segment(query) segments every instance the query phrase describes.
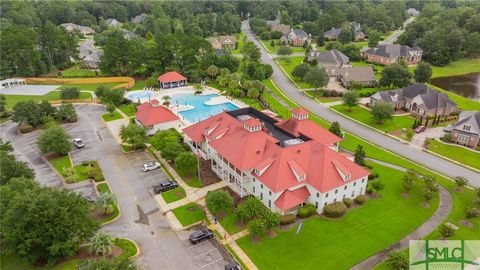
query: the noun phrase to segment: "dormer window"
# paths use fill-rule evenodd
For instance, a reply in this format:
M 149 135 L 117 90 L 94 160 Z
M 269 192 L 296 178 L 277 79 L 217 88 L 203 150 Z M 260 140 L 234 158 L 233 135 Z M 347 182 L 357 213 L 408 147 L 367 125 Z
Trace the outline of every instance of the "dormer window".
M 295 119 L 299 120 L 303 120 L 308 118 L 308 111 L 302 108 L 298 108 L 292 111 L 292 117 Z
M 471 127 L 470 125 L 464 125 L 463 128 L 464 131 L 470 131 Z
M 244 122 L 244 129 L 245 129 L 250 132 L 254 132 L 259 131 L 262 129 L 262 124 L 258 119 L 250 118 Z

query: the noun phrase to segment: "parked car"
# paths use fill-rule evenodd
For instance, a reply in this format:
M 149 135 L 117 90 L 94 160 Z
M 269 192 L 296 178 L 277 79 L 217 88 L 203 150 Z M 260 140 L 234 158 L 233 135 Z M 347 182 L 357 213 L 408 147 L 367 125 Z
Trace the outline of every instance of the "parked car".
M 230 263 L 226 265 L 225 265 L 224 269 L 227 270 L 242 270 L 242 269 L 237 263 L 233 262 L 231 263 Z
M 189 237 L 189 239 L 192 244 L 196 244 L 202 241 L 213 238 L 213 232 L 209 229 L 200 229 L 202 230 L 197 230 L 192 233 Z
M 153 189 L 154 193 L 157 194 L 168 191 L 169 190 L 176 189 L 174 188 L 178 187 L 178 183 L 174 181 L 163 181 L 158 185 L 154 186 Z
M 154 170 L 160 168 L 160 163 L 156 162 L 148 162 L 144 164 L 143 165 L 142 171 L 143 170 L 145 172 Z
M 73 143 L 77 149 L 84 148 L 85 146 L 85 145 L 81 138 L 75 138 L 74 140 L 73 138 Z
M 425 131 L 426 127 L 422 125 L 423 126 L 418 126 L 415 130 L 416 133 L 420 133 L 424 131 Z

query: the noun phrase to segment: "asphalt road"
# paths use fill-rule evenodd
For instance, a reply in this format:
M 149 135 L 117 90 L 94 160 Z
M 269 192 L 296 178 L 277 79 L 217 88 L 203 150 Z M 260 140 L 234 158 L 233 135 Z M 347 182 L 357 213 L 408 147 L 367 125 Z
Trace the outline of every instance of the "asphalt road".
M 101 119 L 100 115 L 105 112 L 104 106 L 92 105 L 75 105 L 79 119 L 77 123 L 63 125 L 66 130 L 72 138 L 79 137 L 84 140 L 86 148 L 72 150 L 71 155 L 74 164 L 90 160 L 97 160 L 113 192 L 116 196 L 121 212 L 120 218 L 113 222 L 102 227 L 102 230 L 118 237 L 125 237 L 133 240 L 141 247 L 141 252 L 136 261 L 140 269 L 222 269 L 225 264 L 232 260 L 217 242 L 213 239 L 201 245 L 208 249 L 189 247 L 184 238 L 191 232 L 187 231 L 177 234 L 171 229 L 165 218 L 160 212 L 150 191 L 152 185 L 167 178 L 161 170 L 157 170 L 146 173 L 141 171 L 141 164 L 153 158 L 145 152 L 134 153 L 126 155 L 122 153 L 119 146 L 114 140 Z M 2 137 L 12 142 L 17 156 L 26 161 L 35 169 L 37 181 L 47 186 L 62 186 L 63 182 L 40 156 L 36 144 L 37 132 L 21 135 L 16 132 L 16 124 L 10 123 L 2 126 Z
M 273 73 L 272 78 L 285 94 L 296 103 L 327 121 L 330 122 L 338 121 L 343 129 L 351 133 L 384 149 L 388 150 L 440 173 L 452 177 L 459 176 L 463 176 L 469 179 L 471 185 L 476 186 L 480 186 L 480 174 L 468 169 L 427 153 L 408 146 L 392 138 L 375 131 L 356 122 L 342 116 L 332 111 L 320 104 L 311 100 L 292 84 L 273 59 L 265 50 L 258 40 L 254 36 L 249 26 L 247 21 L 242 21 L 242 31 L 246 34 L 247 38 L 255 43 L 261 52 L 261 59 L 263 62 L 271 65 L 273 69 Z
M 405 21 L 402 28 L 394 31 L 395 32 L 386 39 L 387 40 L 381 41 L 380 40 L 379 44 L 388 44 L 390 45 L 394 43 L 400 35 L 404 32 L 407 25 L 414 21 L 415 17 L 411 17 Z

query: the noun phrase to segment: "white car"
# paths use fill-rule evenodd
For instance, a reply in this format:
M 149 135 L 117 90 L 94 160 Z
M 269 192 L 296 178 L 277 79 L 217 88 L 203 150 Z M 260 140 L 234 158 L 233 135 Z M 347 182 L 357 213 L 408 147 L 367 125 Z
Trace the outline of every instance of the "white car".
M 76 138 L 74 139 L 73 140 L 73 144 L 74 144 L 76 148 L 81 148 L 85 147 L 85 145 L 81 138 Z
M 143 165 L 142 171 L 143 170 L 145 172 L 154 170 L 160 168 L 160 163 L 156 162 L 148 162 L 144 164 Z

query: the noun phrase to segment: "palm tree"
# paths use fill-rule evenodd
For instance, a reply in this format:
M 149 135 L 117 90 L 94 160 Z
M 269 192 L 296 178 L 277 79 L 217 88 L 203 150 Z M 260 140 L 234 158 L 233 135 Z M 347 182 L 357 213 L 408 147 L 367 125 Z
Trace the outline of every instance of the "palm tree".
M 465 179 L 467 178 L 460 176 L 458 176 L 454 178 L 455 183 L 457 187 L 457 190 L 459 191 L 463 190 L 461 189 L 468 184 L 468 179 Z
M 164 100 L 163 105 L 168 106 L 170 103 L 171 97 L 167 95 L 166 95 L 162 97 L 162 100 Z
M 446 224 L 443 224 L 439 226 L 439 231 L 441 235 L 445 238 L 447 238 L 453 236 L 455 231 L 453 228 Z
M 89 246 L 89 250 L 97 255 L 108 256 L 111 252 L 114 246 L 114 238 L 110 235 L 100 231 L 98 231 L 90 240 Z
M 211 77 L 212 81 L 214 77 L 217 76 L 219 70 L 218 69 L 215 65 L 212 65 L 207 68 L 207 74 Z
M 195 94 L 202 93 L 203 91 L 203 85 L 201 84 L 196 83 L 193 87 L 195 91 Z
M 389 253 L 387 258 L 386 261 L 387 266 L 388 264 L 389 269 L 396 270 L 407 270 L 409 266 L 408 258 L 406 254 L 401 251 L 397 250 L 394 250 Z
M 99 210 L 103 211 L 104 214 L 108 214 L 107 213 L 112 211 L 113 210 L 113 206 L 116 205 L 116 199 L 113 193 L 107 192 L 106 192 L 99 195 L 95 203 L 96 208 Z

